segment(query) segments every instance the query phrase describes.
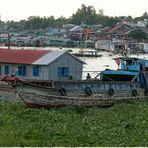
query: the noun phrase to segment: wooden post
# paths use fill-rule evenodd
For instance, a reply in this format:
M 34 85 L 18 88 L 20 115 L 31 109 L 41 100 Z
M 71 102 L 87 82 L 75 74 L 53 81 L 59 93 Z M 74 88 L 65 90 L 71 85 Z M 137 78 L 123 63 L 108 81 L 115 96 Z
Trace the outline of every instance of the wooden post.
M 10 49 L 10 34 L 8 32 L 8 49 Z

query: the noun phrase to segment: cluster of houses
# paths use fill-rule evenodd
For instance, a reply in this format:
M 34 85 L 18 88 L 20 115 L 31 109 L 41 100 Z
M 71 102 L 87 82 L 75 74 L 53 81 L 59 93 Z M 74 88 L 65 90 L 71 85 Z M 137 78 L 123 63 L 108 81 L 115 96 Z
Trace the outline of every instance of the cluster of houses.
M 131 26 L 126 23 L 120 23 L 115 26 L 111 28 L 108 27 L 104 28 L 99 32 L 98 31 L 98 36 L 97 40 L 95 44 L 95 48 L 98 49 L 103 49 L 109 51 L 127 50 L 137 50 L 141 51 L 148 52 L 148 43 L 146 42 L 140 42 L 129 37 L 129 33 L 134 30 L 136 29 L 140 29 L 146 33 L 146 34 L 148 33 L 148 29 L 141 27 L 136 27 Z
M 12 29 L 7 33 L 2 33 L 1 31 L 0 38 L 0 44 L 4 45 L 8 45 L 9 44 L 12 46 L 41 46 L 39 47 L 50 46 L 71 47 L 84 47 L 93 48 L 110 51 L 129 49 L 130 50 L 142 50 L 146 52 L 148 52 L 148 43 L 144 42 L 140 42 L 133 39 L 128 36 L 130 32 L 138 28 L 145 32 L 147 35 L 148 33 L 148 29 L 144 26 L 146 26 L 147 22 L 145 19 L 144 22 L 139 22 L 137 25 L 125 22 L 118 23 L 116 26 L 103 28 L 102 25 L 91 25 L 87 26 L 81 25 L 68 24 L 59 29 L 57 29 L 50 27 L 46 29 L 39 29 L 28 31 L 18 32 L 14 32 L 16 31 Z M 10 36 L 10 43 L 8 43 L 8 39 Z

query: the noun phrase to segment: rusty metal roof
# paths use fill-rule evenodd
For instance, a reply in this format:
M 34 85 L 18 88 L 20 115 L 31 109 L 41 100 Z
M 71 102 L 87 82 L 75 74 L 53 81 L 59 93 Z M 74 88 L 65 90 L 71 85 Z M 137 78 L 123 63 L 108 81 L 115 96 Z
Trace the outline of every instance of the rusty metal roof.
M 66 53 L 73 57 L 74 58 L 79 61 L 83 64 L 87 64 L 85 62 L 69 53 L 65 51 L 59 51 L 43 50 L 25 50 L 9 49 L 0 49 L 0 63 L 4 63 L 19 64 L 27 64 L 31 65 L 29 64 L 40 65 L 47 65 L 53 62 L 58 59 L 58 58 Z
M 23 64 L 31 64 L 43 56 L 50 52 L 49 50 L 24 50 L 8 49 L 0 49 L 0 62 L 3 63 L 8 63 Z

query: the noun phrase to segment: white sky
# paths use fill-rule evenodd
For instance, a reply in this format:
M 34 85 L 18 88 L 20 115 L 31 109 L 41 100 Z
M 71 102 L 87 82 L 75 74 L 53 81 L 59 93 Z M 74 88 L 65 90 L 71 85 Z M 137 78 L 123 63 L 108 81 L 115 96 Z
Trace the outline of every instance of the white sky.
M 104 14 L 110 16 L 126 16 L 130 15 L 134 17 L 141 16 L 144 12 L 148 12 L 148 0 L 0 0 L 0 12 L 1 20 L 5 21 L 12 20 L 18 21 L 22 19 L 26 19 L 30 16 L 38 16 L 42 17 L 44 16 L 48 17 L 52 15 L 56 18 L 63 16 L 67 18 L 76 12 L 78 8 L 81 8 L 81 4 L 85 4 L 87 6 L 94 6 L 95 9 L 98 14 L 100 8 L 104 10 Z

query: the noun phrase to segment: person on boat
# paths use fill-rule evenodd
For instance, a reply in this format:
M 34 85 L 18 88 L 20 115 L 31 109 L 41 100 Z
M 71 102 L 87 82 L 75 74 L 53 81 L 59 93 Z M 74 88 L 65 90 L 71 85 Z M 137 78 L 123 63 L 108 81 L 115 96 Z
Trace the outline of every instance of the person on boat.
M 89 73 L 87 73 L 87 78 L 86 76 L 87 81 L 89 79 L 91 79 L 91 77 Z
M 19 76 L 18 73 L 18 69 L 16 69 L 14 73 L 15 74 L 11 74 L 15 77 L 18 77 Z

